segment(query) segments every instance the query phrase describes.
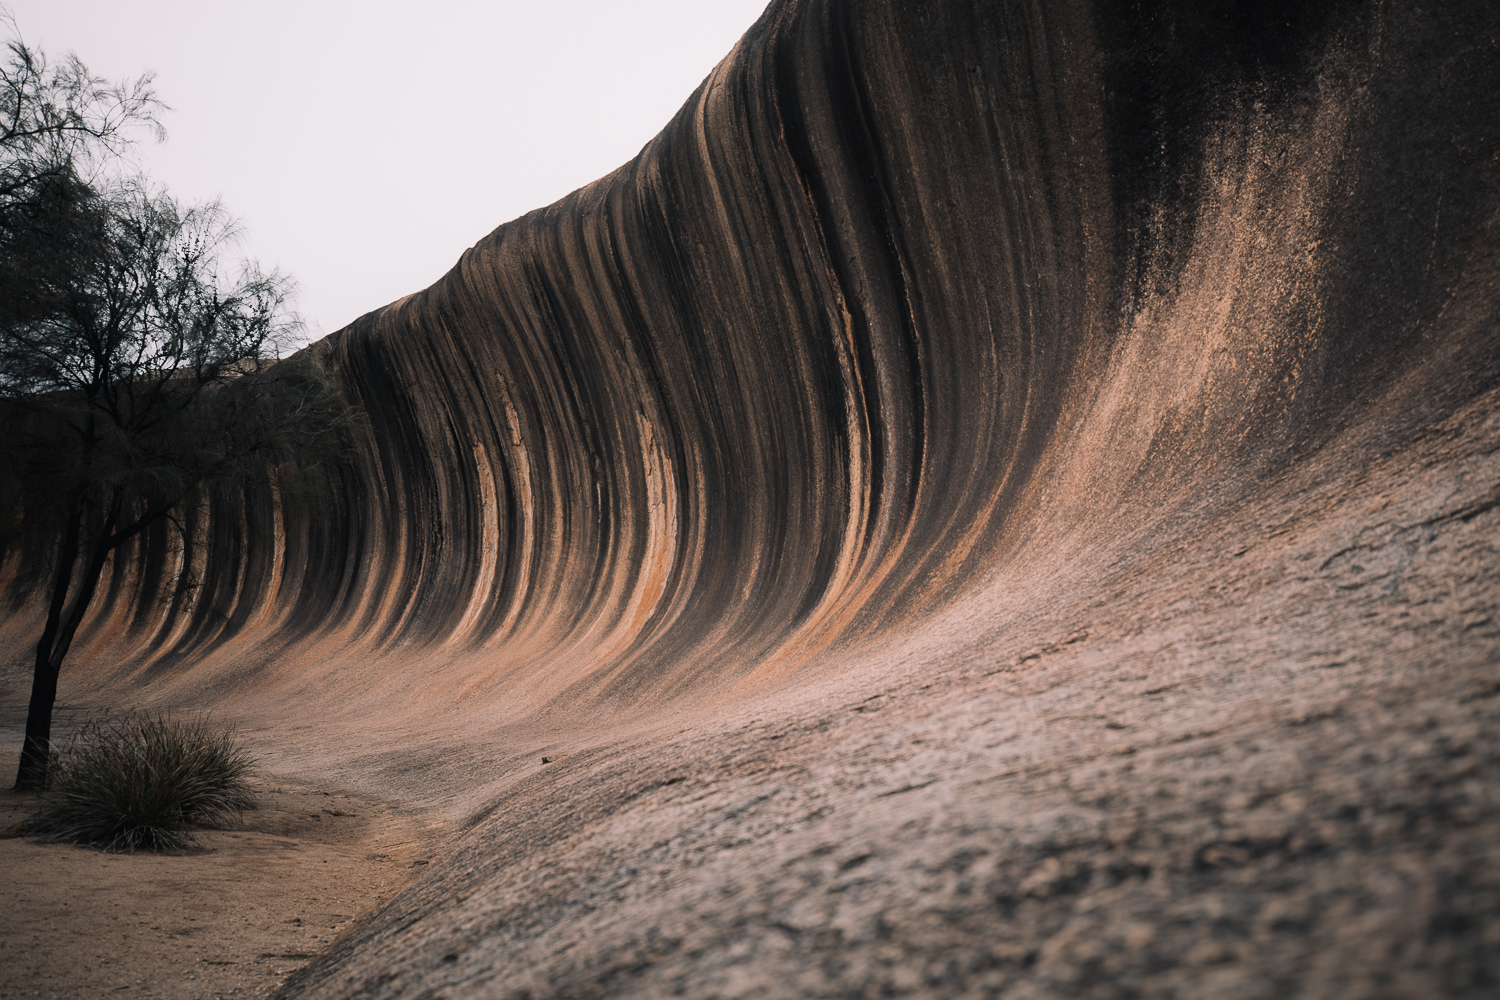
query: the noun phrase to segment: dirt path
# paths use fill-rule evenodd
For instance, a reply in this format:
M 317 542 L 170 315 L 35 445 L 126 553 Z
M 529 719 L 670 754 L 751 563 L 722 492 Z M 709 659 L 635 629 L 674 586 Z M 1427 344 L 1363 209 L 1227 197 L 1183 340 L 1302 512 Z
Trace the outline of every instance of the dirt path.
M 376 799 L 266 774 L 256 782 L 260 805 L 231 829 L 197 833 L 198 851 L 182 855 L 120 854 L 13 838 L 0 842 L 0 997 L 81 1000 L 110 997 L 192 1000 L 269 996 L 367 913 L 404 886 L 426 863 L 432 831 L 420 818 Z M 33 810 L 34 798 L 0 791 L 0 828 L 9 827 Z M 7 774 L 15 769 L 15 753 L 9 753 L 0 767 Z

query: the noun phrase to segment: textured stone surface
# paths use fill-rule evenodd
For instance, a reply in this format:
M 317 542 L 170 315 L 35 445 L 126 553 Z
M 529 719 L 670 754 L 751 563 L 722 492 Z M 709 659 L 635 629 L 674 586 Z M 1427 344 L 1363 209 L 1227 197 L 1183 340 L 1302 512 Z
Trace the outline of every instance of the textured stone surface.
M 1500 987 L 1498 522 L 1499 518 L 1500 55 L 1494 6 L 930 2 L 777 1 L 639 158 L 565 200 L 496 229 L 436 285 L 367 316 L 320 344 L 371 417 L 360 460 L 311 499 L 218 501 L 183 557 L 165 533 L 122 564 L 66 697 L 230 704 L 293 764 L 429 805 L 460 829 L 423 877 L 287 990 L 296 997 L 886 996 L 1479 997 Z M 162 601 L 156 580 L 186 564 L 203 584 Z

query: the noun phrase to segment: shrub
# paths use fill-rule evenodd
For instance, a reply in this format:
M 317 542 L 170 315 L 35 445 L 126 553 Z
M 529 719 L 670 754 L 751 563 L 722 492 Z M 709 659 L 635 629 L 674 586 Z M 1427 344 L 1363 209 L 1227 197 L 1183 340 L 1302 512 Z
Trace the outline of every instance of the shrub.
M 75 737 L 56 748 L 40 810 L 27 829 L 50 840 L 94 845 L 116 851 L 152 850 L 178 851 L 192 843 L 183 831 L 190 826 L 214 826 L 254 804 L 245 781 L 254 760 L 238 743 L 233 728 L 213 725 L 207 717 L 181 718 L 140 713 L 88 722 Z

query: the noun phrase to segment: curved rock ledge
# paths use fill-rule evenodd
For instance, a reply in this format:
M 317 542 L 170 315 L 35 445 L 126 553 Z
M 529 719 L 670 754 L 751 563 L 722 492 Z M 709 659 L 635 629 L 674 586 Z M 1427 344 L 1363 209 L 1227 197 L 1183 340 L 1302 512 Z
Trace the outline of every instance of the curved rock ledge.
M 328 730 L 332 747 L 461 818 L 468 831 L 401 902 L 292 989 L 295 996 L 1012 995 L 1400 995 L 1399 984 L 1466 995 L 1494 981 L 1494 854 L 1479 846 L 1497 827 L 1495 717 L 1497 447 L 1500 20 L 1488 5 L 1326 4 L 776 0 L 659 136 L 614 174 L 492 232 L 435 285 L 362 318 L 316 346 L 370 417 L 355 461 L 294 496 L 221 497 L 119 561 L 70 683 L 162 702 L 238 700 L 254 718 Z M 1405 712 L 1420 702 L 1442 737 L 1471 755 L 1464 800 L 1435 805 Z M 1485 889 L 1447 909 L 1374 886 L 1369 873 L 1401 856 L 1429 894 L 1469 871 Z M 1337 828 L 1337 807 L 1376 816 L 1381 782 L 1426 834 Z M 421 760 L 421 777 L 353 736 L 373 718 Z M 1293 929 L 1270 943 L 1214 945 L 1215 920 Z M 1366 942 L 1426 941 L 1376 959 L 1334 932 L 1366 906 Z M 1094 922 L 1075 907 L 1080 886 L 1127 893 Z M 871 729 L 850 729 L 880 699 L 908 699 Z M 1171 749 L 1178 740 L 1217 740 L 1210 765 Z M 568 766 L 542 778 L 535 759 L 559 746 Z M 1304 864 L 1307 893 L 1271 885 Z M 1179 814 L 1151 793 L 1182 782 Z M 1255 812 L 1290 795 L 1318 808 Z M 11 561 L 12 595 L 26 591 L 25 561 Z M 1407 904 L 1429 923 L 1402 929 Z

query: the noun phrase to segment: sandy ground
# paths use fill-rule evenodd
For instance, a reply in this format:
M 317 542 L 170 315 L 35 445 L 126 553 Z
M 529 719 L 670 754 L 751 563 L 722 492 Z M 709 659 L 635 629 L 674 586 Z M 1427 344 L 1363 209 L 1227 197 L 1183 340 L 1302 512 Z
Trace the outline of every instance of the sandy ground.
M 228 829 L 197 832 L 198 849 L 181 855 L 121 854 L 15 838 L 0 841 L 0 997 L 75 1000 L 103 997 L 201 1000 L 268 996 L 403 886 L 427 863 L 432 830 L 414 815 L 370 797 L 264 773 L 255 780 L 260 805 Z M 35 797 L 0 792 L 0 829 L 10 826 L 34 810 Z M 15 769 L 16 755 L 14 749 L 0 759 L 7 776 Z

